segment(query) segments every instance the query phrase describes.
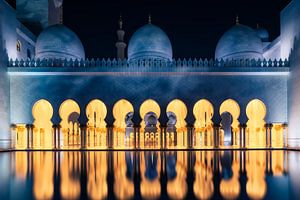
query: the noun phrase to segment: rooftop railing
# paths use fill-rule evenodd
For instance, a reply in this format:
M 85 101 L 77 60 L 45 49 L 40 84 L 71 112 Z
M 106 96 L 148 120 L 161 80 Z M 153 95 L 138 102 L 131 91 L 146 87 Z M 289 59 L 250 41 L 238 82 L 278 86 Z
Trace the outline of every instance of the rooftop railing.
M 95 59 L 91 59 L 71 60 L 63 59 L 41 59 L 14 60 L 10 59 L 8 65 L 10 67 L 29 67 L 33 68 L 40 67 L 86 67 L 84 68 L 93 67 L 98 67 L 102 68 L 109 67 L 107 68 L 116 67 L 153 67 L 160 68 L 173 67 L 204 68 L 233 67 L 270 67 L 274 68 L 279 67 L 289 67 L 289 62 L 287 59 L 283 60 L 282 59 L 278 60 L 268 60 L 264 59 L 262 60 L 258 59 L 226 60 L 204 59 L 175 59 L 171 61 L 155 60 L 140 60 L 132 61 L 116 59 Z

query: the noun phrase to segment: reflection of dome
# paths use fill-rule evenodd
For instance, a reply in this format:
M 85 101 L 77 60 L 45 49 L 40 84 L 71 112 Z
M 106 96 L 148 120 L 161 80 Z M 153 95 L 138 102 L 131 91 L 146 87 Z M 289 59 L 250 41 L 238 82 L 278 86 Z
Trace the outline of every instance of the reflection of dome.
M 234 26 L 223 35 L 219 41 L 216 48 L 215 54 L 215 58 L 218 59 L 225 59 L 223 60 L 230 59 L 262 59 L 263 47 L 261 39 L 260 39 L 255 31 L 251 28 L 243 25 L 238 24 Z
M 64 25 L 58 24 L 59 25 L 54 25 L 47 28 L 41 32 L 37 39 L 36 46 L 36 58 L 42 59 L 46 58 L 77 59 L 85 59 L 85 54 L 83 46 L 80 40 L 76 34 L 71 30 Z
M 269 35 L 268 31 L 264 28 L 258 27 L 260 28 L 258 28 L 255 30 L 258 36 L 262 41 L 263 42 L 268 42 L 269 40 Z
M 136 31 L 131 38 L 129 42 L 128 49 L 128 60 L 145 59 L 153 59 L 168 60 L 166 61 L 172 60 L 172 48 L 171 43 L 168 37 L 164 32 L 163 30 L 156 26 L 151 24 L 147 24 Z

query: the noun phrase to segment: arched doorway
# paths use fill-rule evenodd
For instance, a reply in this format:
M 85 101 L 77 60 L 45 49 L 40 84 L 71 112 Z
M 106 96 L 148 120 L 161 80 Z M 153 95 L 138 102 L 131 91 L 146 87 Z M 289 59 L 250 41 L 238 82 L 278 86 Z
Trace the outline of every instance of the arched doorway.
M 239 105 L 235 100 L 231 99 L 227 99 L 221 104 L 219 112 L 222 120 L 221 122 L 221 126 L 222 128 L 220 134 L 220 140 L 221 144 L 219 145 L 229 146 L 233 145 L 235 147 L 239 146 L 239 123 L 238 119 L 240 115 L 240 109 Z
M 184 102 L 178 99 L 175 99 L 169 103 L 166 110 L 169 120 L 166 134 L 166 141 L 167 147 L 172 145 L 172 143 L 175 144 L 174 138 L 176 137 L 176 147 L 181 148 L 187 148 L 187 140 L 188 142 L 187 135 L 187 131 L 185 118 L 187 117 L 187 108 Z M 176 130 L 176 134 L 172 131 L 168 131 L 169 129 L 172 130 L 172 126 L 175 126 Z M 172 121 L 176 122 L 174 123 L 176 124 L 172 124 Z M 173 112 L 174 116 L 172 114 Z
M 255 99 L 251 101 L 247 104 L 246 110 L 246 114 L 248 118 L 246 133 L 246 147 L 253 148 L 262 148 L 266 146 L 266 140 L 265 119 L 264 121 L 267 111 L 265 104 L 260 100 L 259 99 Z
M 212 104 L 207 100 L 205 99 L 201 99 L 203 100 L 200 100 L 194 105 L 193 112 L 195 119 L 194 128 L 195 128 L 193 136 L 193 142 L 194 147 L 198 148 L 205 147 L 213 147 L 213 139 L 214 141 L 213 134 L 213 125 L 212 118 L 214 113 L 214 109 Z
M 115 120 L 114 123 L 114 127 L 113 131 L 114 133 L 113 140 L 113 144 L 114 148 L 118 149 L 119 148 L 133 148 L 135 143 L 134 130 L 132 119 L 133 117 L 134 109 L 131 103 L 125 99 L 122 99 L 115 103 L 115 104 L 113 108 L 113 115 Z
M 34 124 L 32 143 L 32 148 L 35 149 L 52 149 L 54 145 L 53 136 L 54 135 L 52 125 L 53 125 L 51 121 L 53 114 L 53 108 L 51 104 L 46 100 L 45 99 L 41 99 L 35 103 L 32 109 L 32 114 L 34 119 L 33 126 Z
M 61 119 L 60 125 L 61 127 L 61 136 L 62 134 L 61 140 L 62 140 L 60 144 L 62 145 L 61 148 L 80 148 L 80 129 L 78 119 L 80 115 L 80 109 L 79 105 L 73 100 L 69 99 L 62 103 L 59 109 L 59 115 Z
M 101 101 L 97 99 L 93 100 L 87 105 L 86 110 L 86 115 L 88 119 L 87 126 L 87 136 L 86 134 L 87 148 L 93 149 L 94 148 L 106 149 L 107 147 L 107 132 L 105 119 L 107 114 L 107 109 L 105 105 L 102 101 Z
M 140 107 L 140 116 L 142 119 L 139 138 L 140 136 L 140 148 L 160 148 L 161 142 L 161 138 L 158 118 L 160 117 L 160 112 L 161 112 L 159 104 L 155 101 L 151 99 L 147 99 L 149 100 L 144 101 Z

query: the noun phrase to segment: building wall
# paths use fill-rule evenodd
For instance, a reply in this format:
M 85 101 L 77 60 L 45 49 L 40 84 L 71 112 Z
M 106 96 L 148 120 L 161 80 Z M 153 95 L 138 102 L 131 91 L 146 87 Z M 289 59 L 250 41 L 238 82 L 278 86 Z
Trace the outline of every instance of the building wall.
M 165 124 L 166 120 L 165 111 L 168 103 L 172 100 L 177 98 L 183 100 L 188 107 L 188 115 L 187 120 L 190 124 L 194 123 L 194 118 L 192 112 L 194 104 L 200 99 L 205 98 L 209 100 L 214 106 L 215 109 L 214 122 L 220 122 L 219 109 L 222 102 L 229 98 L 235 99 L 239 104 L 241 108 L 240 122 L 246 122 L 247 120 L 245 113 L 246 106 L 249 101 L 256 98 L 261 99 L 266 105 L 268 110 L 267 121 L 276 122 L 287 122 L 287 80 L 286 76 L 225 76 L 207 75 L 203 76 L 199 75 L 173 75 L 169 76 L 151 75 L 130 75 L 74 76 L 35 76 L 28 75 L 26 76 L 10 75 L 11 91 L 11 123 L 33 123 L 31 109 L 35 102 L 40 99 L 46 99 L 51 103 L 54 108 L 54 113 L 53 122 L 58 124 L 60 120 L 58 114 L 59 107 L 62 102 L 67 99 L 73 99 L 79 103 L 81 108 L 81 123 L 86 122 L 85 111 L 86 105 L 93 99 L 98 98 L 104 102 L 108 108 L 108 112 L 107 123 L 113 124 L 112 109 L 114 103 L 123 98 L 127 99 L 133 104 L 135 111 L 134 123 L 140 122 L 139 112 L 139 108 L 144 100 L 151 98 L 157 101 L 161 107 L 161 123 Z
M 300 19 L 300 0 L 293 0 L 281 13 L 281 57 L 286 58 L 290 57 L 290 75 L 288 85 L 288 102 L 289 140 L 289 145 L 293 147 L 300 146 L 300 132 L 299 134 L 300 126 L 300 65 L 300 41 L 299 43 L 300 35 L 300 25 L 299 27 Z

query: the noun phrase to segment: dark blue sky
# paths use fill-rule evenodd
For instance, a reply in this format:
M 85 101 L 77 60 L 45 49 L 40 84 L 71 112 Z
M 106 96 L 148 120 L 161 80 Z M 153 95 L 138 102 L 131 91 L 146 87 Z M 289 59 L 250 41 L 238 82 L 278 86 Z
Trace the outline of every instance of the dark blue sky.
M 176 57 L 203 57 L 214 57 L 214 53 L 215 47 L 221 35 L 235 23 L 235 17 L 238 13 L 241 23 L 255 28 L 257 23 L 269 30 L 271 39 L 275 38 L 279 35 L 280 29 L 280 12 L 291 0 L 184 0 L 86 0 L 82 1 L 64 0 L 64 24 L 74 30 L 80 37 L 85 47 L 87 57 L 115 57 L 116 52 L 115 45 L 116 39 L 117 21 L 121 12 L 124 20 L 124 28 L 126 32 L 125 38 L 127 43 L 134 31 L 147 22 L 149 12 L 152 16 L 152 23 L 162 28 L 167 34 L 172 42 L 174 55 Z

